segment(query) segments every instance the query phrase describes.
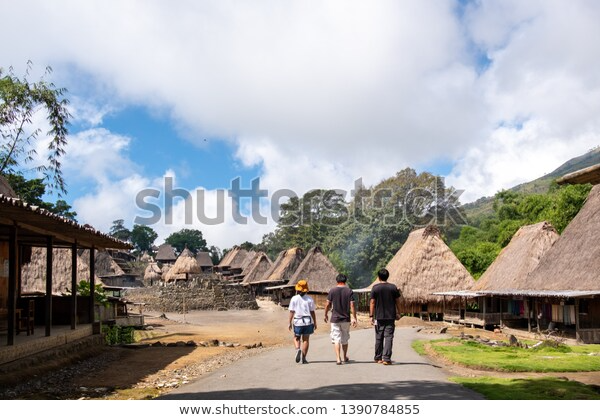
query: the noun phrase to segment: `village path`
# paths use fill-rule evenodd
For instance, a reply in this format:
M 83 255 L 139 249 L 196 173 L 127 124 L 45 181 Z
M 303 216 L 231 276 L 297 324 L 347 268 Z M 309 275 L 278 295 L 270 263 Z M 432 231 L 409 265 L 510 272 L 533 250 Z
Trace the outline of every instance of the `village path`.
M 328 334 L 316 335 L 311 340 L 308 356 L 309 364 L 295 364 L 293 346 L 273 349 L 248 359 L 244 359 L 213 372 L 209 375 L 162 396 L 158 399 L 211 400 L 382 400 L 407 399 L 428 400 L 482 399 L 481 395 L 448 380 L 448 373 L 440 366 L 417 354 L 411 347 L 411 342 L 416 339 L 431 337 L 422 336 L 413 328 L 397 327 L 394 341 L 393 354 L 394 365 L 384 366 L 373 362 L 374 335 L 372 329 L 352 330 L 349 353 L 351 362 L 340 366 L 336 365 L 332 346 Z

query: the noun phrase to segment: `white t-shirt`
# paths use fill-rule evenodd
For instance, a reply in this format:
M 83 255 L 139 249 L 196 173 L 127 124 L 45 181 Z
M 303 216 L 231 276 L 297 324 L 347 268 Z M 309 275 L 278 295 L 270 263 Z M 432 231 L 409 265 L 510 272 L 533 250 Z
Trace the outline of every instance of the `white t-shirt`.
M 312 298 L 307 295 L 302 296 L 300 295 L 296 295 L 292 297 L 289 306 L 289 311 L 294 311 L 294 317 L 293 322 L 294 326 L 302 326 L 314 324 L 313 323 L 312 317 L 310 312 L 315 311 L 316 307 L 314 302 Z

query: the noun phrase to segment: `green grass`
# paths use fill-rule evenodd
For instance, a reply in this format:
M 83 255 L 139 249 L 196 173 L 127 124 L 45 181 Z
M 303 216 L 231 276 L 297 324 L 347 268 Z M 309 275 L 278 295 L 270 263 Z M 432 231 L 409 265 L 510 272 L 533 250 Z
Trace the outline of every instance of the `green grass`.
M 564 346 L 560 348 L 525 349 L 510 347 L 491 347 L 471 341 L 455 339 L 450 340 L 434 340 L 430 342 L 431 348 L 438 354 L 451 361 L 471 368 L 512 372 L 563 372 L 600 371 L 600 345 Z
M 600 394 L 594 387 L 582 384 L 578 382 L 553 377 L 530 379 L 506 379 L 487 377 L 472 378 L 452 377 L 451 380 L 460 384 L 481 394 L 488 400 L 596 400 L 600 399 Z

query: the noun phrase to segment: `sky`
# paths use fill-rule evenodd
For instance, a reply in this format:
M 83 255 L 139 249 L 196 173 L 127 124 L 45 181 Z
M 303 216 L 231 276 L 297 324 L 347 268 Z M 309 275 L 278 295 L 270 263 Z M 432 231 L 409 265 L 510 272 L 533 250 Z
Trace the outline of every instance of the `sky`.
M 123 219 L 127 227 L 143 220 L 159 233 L 158 244 L 171 233 L 184 228 L 201 229 L 209 244 L 224 248 L 246 241 L 258 242 L 275 227 L 276 203 L 292 193 L 300 195 L 313 188 L 334 188 L 349 192 L 358 180 L 369 187 L 407 167 L 444 176 L 448 185 L 464 191 L 460 198 L 463 203 L 542 176 L 567 160 L 600 145 L 600 3 L 594 1 L 520 0 L 490 1 L 426 0 L 386 1 L 323 0 L 205 1 L 65 1 L 0 0 L 3 17 L 0 33 L 0 67 L 22 74 L 29 60 L 33 63 L 32 80 L 51 65 L 50 81 L 68 89 L 72 118 L 64 170 L 69 192 L 65 197 L 78 214 L 78 220 L 107 232 L 115 219 Z M 245 190 L 255 182 L 264 193 L 257 210 L 263 218 L 239 217 L 229 194 L 236 182 Z M 191 213 L 185 214 L 186 201 L 169 196 L 169 188 L 188 191 L 192 198 Z M 241 200 L 241 215 L 250 215 L 251 199 Z M 41 136 L 37 145 L 43 152 L 47 139 Z M 44 126 L 44 116 L 36 116 L 34 122 Z

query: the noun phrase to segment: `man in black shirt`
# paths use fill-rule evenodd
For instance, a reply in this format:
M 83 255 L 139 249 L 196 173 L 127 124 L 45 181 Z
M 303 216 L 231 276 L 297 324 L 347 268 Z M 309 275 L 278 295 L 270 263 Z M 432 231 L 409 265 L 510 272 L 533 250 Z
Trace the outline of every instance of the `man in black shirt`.
M 378 271 L 378 282 L 373 287 L 371 291 L 370 308 L 370 314 L 371 322 L 375 329 L 375 362 L 387 365 L 391 365 L 392 348 L 395 329 L 395 320 L 400 319 L 400 292 L 394 284 L 387 283 L 389 276 L 388 270 L 384 268 Z
M 355 308 L 353 291 L 346 285 L 347 277 L 343 274 L 339 274 L 336 278 L 337 286 L 332 288 L 329 292 L 325 309 L 324 321 L 327 323 L 329 310 L 332 309 L 331 324 L 331 337 L 335 352 L 337 365 L 341 365 L 345 362 L 349 362 L 348 351 L 348 345 L 350 324 L 356 328 L 357 318 Z

